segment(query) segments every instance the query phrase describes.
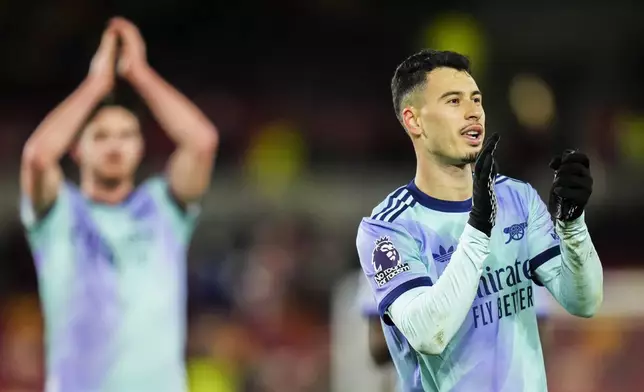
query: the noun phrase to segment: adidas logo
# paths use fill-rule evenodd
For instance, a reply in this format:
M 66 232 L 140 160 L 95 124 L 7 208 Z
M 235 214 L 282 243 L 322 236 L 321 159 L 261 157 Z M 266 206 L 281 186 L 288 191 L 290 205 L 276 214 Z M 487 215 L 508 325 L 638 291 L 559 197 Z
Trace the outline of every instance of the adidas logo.
M 450 246 L 447 250 L 441 245 L 440 247 L 439 245 L 439 250 L 438 254 L 432 253 L 432 255 L 435 261 L 439 263 L 444 263 L 450 260 L 452 255 L 453 254 L 455 250 L 455 246 Z

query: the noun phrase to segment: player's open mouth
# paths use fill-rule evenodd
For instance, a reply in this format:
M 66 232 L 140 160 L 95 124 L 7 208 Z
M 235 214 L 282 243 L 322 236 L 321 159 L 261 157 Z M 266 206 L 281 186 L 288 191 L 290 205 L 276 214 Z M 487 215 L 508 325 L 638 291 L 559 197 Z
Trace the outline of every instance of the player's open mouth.
M 469 126 L 462 130 L 461 135 L 465 137 L 469 141 L 475 144 L 476 144 L 480 143 L 482 139 L 483 133 L 482 127 L 479 125 L 471 125 L 473 126 Z

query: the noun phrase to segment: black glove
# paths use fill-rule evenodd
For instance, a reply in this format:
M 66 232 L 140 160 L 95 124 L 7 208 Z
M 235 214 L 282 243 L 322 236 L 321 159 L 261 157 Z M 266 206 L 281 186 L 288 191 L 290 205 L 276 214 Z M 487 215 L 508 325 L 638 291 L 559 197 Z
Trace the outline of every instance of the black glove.
M 549 166 L 555 171 L 554 179 L 550 194 L 548 209 L 553 218 L 563 221 L 570 221 L 578 218 L 582 214 L 592 192 L 593 181 L 589 167 L 589 158 L 584 154 L 575 150 L 566 150 L 563 154 L 552 159 Z
M 468 222 L 469 225 L 484 233 L 489 237 L 491 236 L 491 231 L 495 223 L 497 212 L 497 201 L 494 186 L 497 170 L 494 155 L 500 136 L 494 133 L 484 144 L 476 159 L 473 180 L 473 203 Z

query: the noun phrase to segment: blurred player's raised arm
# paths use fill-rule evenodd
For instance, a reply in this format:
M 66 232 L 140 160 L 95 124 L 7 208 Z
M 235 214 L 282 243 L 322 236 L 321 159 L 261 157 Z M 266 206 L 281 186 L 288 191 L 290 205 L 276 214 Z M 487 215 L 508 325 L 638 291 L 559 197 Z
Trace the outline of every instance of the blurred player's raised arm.
M 590 175 L 588 158 L 580 153 L 576 153 L 565 159 L 561 168 L 557 166 L 558 173 L 551 191 L 550 202 L 550 211 L 534 189 L 530 188 L 530 220 L 528 224 L 530 239 L 531 267 L 533 271 L 533 279 L 537 284 L 545 285 L 558 302 L 571 314 L 582 317 L 590 317 L 594 315 L 602 303 L 603 295 L 603 272 L 601 262 L 592 242 L 585 220 L 584 208 L 592 192 L 592 179 Z M 562 206 L 558 193 L 562 194 L 568 201 L 568 206 L 574 206 L 572 215 L 556 217 L 557 214 L 566 209 L 566 205 Z M 552 214 L 556 219 L 553 225 Z
M 21 188 L 23 195 L 27 197 L 36 215 L 41 215 L 46 212 L 56 199 L 62 178 L 62 172 L 59 165 L 59 160 L 69 149 L 76 135 L 94 108 L 112 89 L 114 82 L 114 63 L 116 47 L 116 32 L 112 29 L 107 29 L 103 35 L 100 46 L 91 63 L 89 74 L 76 90 L 53 110 L 42 122 L 28 140 L 23 150 L 21 166 Z
M 168 168 L 168 181 L 174 196 L 180 201 L 186 203 L 199 199 L 209 186 L 215 153 L 218 145 L 218 134 L 216 128 L 194 104 L 153 70 L 147 62 L 145 44 L 143 38 L 135 25 L 122 18 L 115 18 L 111 24 L 118 33 L 123 45 L 119 60 L 118 73 L 127 79 L 144 100 L 157 120 L 173 141 L 177 144 L 177 148 L 170 160 Z

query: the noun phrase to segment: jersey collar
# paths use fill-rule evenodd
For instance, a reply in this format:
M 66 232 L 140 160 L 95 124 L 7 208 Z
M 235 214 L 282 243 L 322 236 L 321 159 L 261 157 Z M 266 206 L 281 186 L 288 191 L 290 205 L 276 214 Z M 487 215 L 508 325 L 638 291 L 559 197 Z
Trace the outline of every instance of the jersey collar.
M 413 179 L 407 186 L 407 190 L 411 193 L 414 199 L 420 204 L 430 209 L 442 212 L 457 213 L 470 212 L 472 205 L 472 198 L 462 201 L 448 201 L 434 198 L 422 192 L 416 185 Z

